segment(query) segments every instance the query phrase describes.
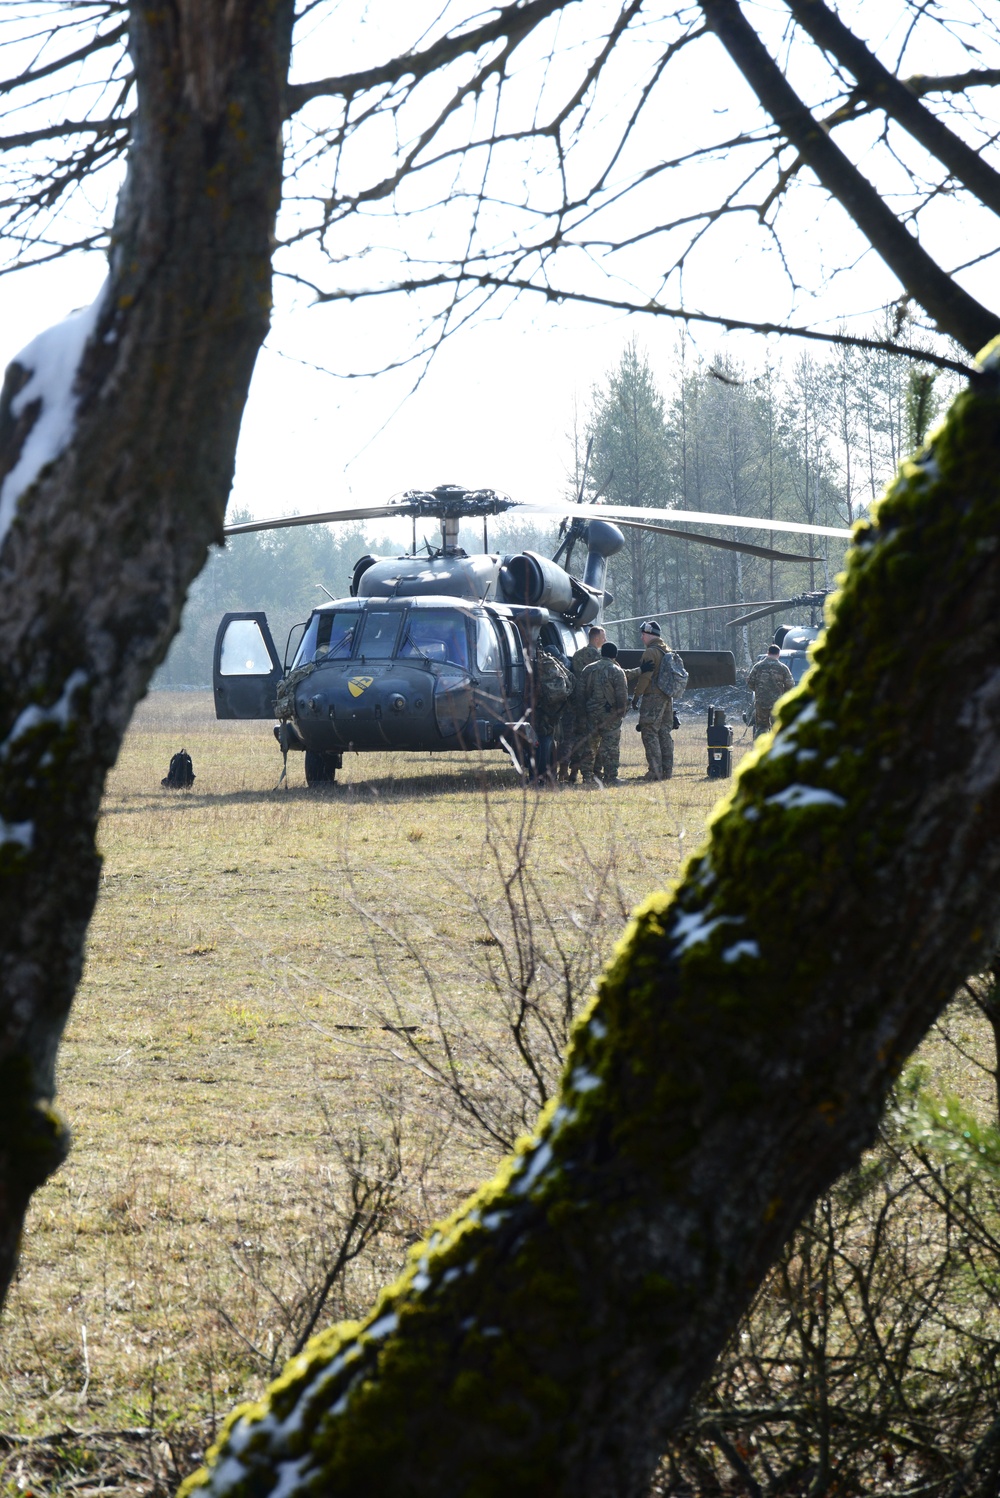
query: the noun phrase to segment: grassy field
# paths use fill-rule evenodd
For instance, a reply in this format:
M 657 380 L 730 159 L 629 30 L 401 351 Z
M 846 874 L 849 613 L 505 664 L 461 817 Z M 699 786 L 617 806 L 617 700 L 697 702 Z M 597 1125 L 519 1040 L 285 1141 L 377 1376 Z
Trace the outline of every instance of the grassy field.
M 557 1075 L 559 1042 L 639 897 L 676 877 L 725 784 L 706 779 L 703 721 L 691 717 L 676 735 L 676 776 L 666 784 L 642 783 L 641 745 L 630 720 L 623 735 L 623 787 L 605 792 L 525 792 L 500 756 L 350 757 L 335 787 L 306 790 L 301 757 L 290 756 L 287 787 L 269 725 L 216 724 L 209 694 L 157 694 L 142 705 L 108 785 L 99 837 L 105 865 L 84 976 L 60 1058 L 59 1104 L 74 1129 L 70 1160 L 35 1198 L 0 1344 L 0 1494 L 167 1493 L 194 1463 L 236 1397 L 260 1391 L 306 1329 L 327 1270 L 346 1245 L 352 1256 L 323 1306 L 321 1322 L 365 1310 L 420 1232 L 474 1187 L 537 1108 L 539 1095 L 510 1040 L 511 1016 L 525 1015 L 543 1087 Z M 967 1002 L 922 1050 L 936 1089 L 961 1094 L 987 1121 L 996 1114 L 987 1027 Z M 191 793 L 160 788 L 172 752 L 186 745 L 198 775 Z M 737 762 L 750 744 L 739 730 Z
M 475 1185 L 501 1148 L 456 1115 L 451 1095 L 415 1064 L 408 1035 L 432 1050 L 442 1023 L 464 1034 L 468 1095 L 490 1097 L 489 1043 L 502 1051 L 504 1026 L 496 973 L 515 919 L 503 887 L 514 871 L 530 888 L 523 911 L 555 1005 L 568 974 L 582 990 L 622 929 L 625 911 L 648 890 L 675 877 L 723 786 L 706 778 L 702 720 L 689 720 L 677 735 L 676 777 L 661 785 L 641 783 L 641 744 L 630 719 L 623 735 L 625 785 L 615 790 L 524 793 L 500 756 L 349 757 L 336 787 L 307 791 L 301 757 L 289 756 L 289 785 L 277 786 L 281 762 L 267 724 L 216 724 L 209 694 L 158 694 L 142 704 L 107 789 L 99 838 L 105 866 L 83 981 L 60 1058 L 59 1103 L 75 1135 L 70 1160 L 34 1201 L 0 1352 L 0 1413 L 10 1482 L 46 1492 L 98 1490 L 103 1477 L 134 1489 L 185 1464 L 238 1393 L 258 1389 L 288 1345 L 290 1318 L 348 1191 L 341 1146 L 364 1149 L 369 1173 L 397 1153 L 393 1211 L 377 1243 L 354 1262 L 327 1309 L 331 1316 L 365 1306 L 417 1231 Z M 171 754 L 183 744 L 192 752 L 197 778 L 190 794 L 160 789 Z M 30 1438 L 66 1428 L 117 1433 L 78 1443 L 39 1448 Z

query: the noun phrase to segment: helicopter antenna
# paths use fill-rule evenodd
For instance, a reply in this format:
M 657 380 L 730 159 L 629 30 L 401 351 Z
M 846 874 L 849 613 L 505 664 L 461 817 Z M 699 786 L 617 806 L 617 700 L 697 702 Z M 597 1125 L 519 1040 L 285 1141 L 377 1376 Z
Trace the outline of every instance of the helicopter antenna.
M 335 595 L 328 590 L 323 583 L 318 582 L 314 585 L 324 592 L 331 601 L 336 601 Z

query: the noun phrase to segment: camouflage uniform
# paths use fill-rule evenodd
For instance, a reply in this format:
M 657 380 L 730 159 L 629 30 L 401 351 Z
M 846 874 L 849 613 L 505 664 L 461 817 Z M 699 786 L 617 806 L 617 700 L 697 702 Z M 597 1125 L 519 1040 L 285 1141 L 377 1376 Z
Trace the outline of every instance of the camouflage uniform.
M 572 688 L 567 668 L 551 652 L 539 647 L 534 663 L 533 702 L 532 720 L 538 740 L 535 758 L 535 777 L 540 779 L 549 773 L 553 736 Z
M 581 678 L 586 715 L 587 733 L 580 761 L 580 767 L 584 781 L 592 780 L 595 775 L 595 764 L 599 759 L 606 783 L 612 784 L 618 781 L 621 727 L 628 705 L 628 691 L 625 673 L 613 657 L 603 657 L 585 668 Z
M 639 678 L 634 694 L 639 700 L 639 726 L 647 763 L 647 778 L 657 780 L 671 778 L 673 766 L 673 742 L 671 734 L 673 719 L 673 699 L 655 686 L 655 679 L 661 658 L 668 650 L 661 638 L 653 638 L 643 654 L 639 669 Z
M 559 754 L 560 763 L 568 766 L 570 777 L 575 779 L 587 741 L 587 727 L 586 708 L 583 697 L 582 676 L 586 668 L 601 659 L 600 649 L 588 644 L 578 649 L 572 657 L 570 664 L 574 680 L 574 693 L 568 704 L 562 720 L 561 746 Z
M 794 686 L 794 679 L 788 667 L 775 656 L 766 656 L 755 664 L 747 679 L 747 686 L 754 694 L 755 717 L 754 738 L 769 730 L 772 725 L 772 713 L 777 700 Z

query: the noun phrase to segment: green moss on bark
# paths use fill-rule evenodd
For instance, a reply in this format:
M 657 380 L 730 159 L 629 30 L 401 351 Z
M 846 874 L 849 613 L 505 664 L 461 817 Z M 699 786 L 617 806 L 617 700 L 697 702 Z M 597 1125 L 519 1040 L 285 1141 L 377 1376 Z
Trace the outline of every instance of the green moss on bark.
M 0 1061 L 0 1131 L 10 1155 L 9 1185 L 25 1199 L 63 1162 L 68 1145 L 68 1133 L 63 1120 L 47 1099 L 39 1097 L 36 1081 L 29 1061 L 22 1055 L 11 1055 Z
M 1000 809 L 997 785 L 975 761 L 976 745 L 950 740 L 941 759 L 941 719 L 928 710 L 927 674 L 947 669 L 987 706 L 999 676 L 1000 399 L 992 372 L 961 396 L 921 454 L 904 464 L 872 521 L 860 526 L 808 678 L 779 705 L 775 733 L 759 741 L 674 893 L 653 893 L 636 911 L 572 1039 L 559 1096 L 491 1181 L 422 1244 L 364 1324 L 335 1327 L 315 1338 L 258 1404 L 236 1410 L 203 1469 L 181 1491 L 239 1498 L 309 1494 L 601 1494 L 642 1492 L 663 1431 L 682 1414 L 777 1248 L 809 1201 L 864 1147 L 893 1074 L 981 942 L 982 892 L 966 887 L 946 828 L 964 806 L 962 776 L 982 773 L 984 816 Z M 914 922 L 931 897 L 916 886 L 940 865 L 954 892 L 930 939 Z M 932 766 L 942 785 L 927 789 Z

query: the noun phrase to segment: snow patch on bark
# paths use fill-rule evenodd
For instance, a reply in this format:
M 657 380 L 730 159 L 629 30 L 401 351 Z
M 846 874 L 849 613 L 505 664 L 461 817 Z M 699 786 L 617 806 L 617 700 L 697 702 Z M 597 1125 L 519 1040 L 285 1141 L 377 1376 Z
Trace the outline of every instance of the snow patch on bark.
M 672 933 L 677 942 L 676 952 L 678 956 L 693 947 L 706 942 L 717 927 L 725 923 L 738 923 L 742 921 L 742 917 L 726 915 L 712 916 L 708 910 L 677 914 Z
M 18 354 L 14 361 L 31 373 L 28 381 L 11 402 L 12 415 L 17 419 L 33 402 L 40 401 L 40 410 L 25 440 L 17 462 L 0 484 L 0 544 L 12 522 L 19 499 L 35 480 L 43 468 L 57 458 L 69 444 L 75 427 L 77 404 L 75 381 L 84 349 L 95 327 L 104 296 L 103 287 L 94 302 L 41 333 Z
M 8 844 L 18 844 L 27 851 L 31 850 L 34 840 L 34 823 L 30 821 L 15 823 L 9 823 L 0 818 L 0 846 Z
M 737 942 L 722 952 L 722 961 L 728 964 L 735 963 L 744 957 L 759 959 L 761 955 L 758 943 L 753 940 L 743 940 Z
M 395 1332 L 398 1327 L 398 1316 L 392 1312 L 381 1317 L 367 1327 L 362 1329 L 359 1335 L 362 1340 L 379 1340 Z
M 804 807 L 822 805 L 843 808 L 847 805 L 845 798 L 831 791 L 802 784 L 794 784 L 766 799 L 766 804 L 779 806 L 789 810 L 799 809 Z
M 604 1085 L 601 1079 L 581 1066 L 577 1066 L 572 1072 L 570 1078 L 570 1085 L 573 1091 L 584 1093 L 591 1091 Z
M 536 1146 L 533 1155 L 522 1157 L 531 1161 L 526 1172 L 518 1179 L 513 1182 L 510 1189 L 512 1194 L 518 1196 L 526 1196 L 547 1169 L 552 1159 L 553 1154 L 550 1144 L 545 1141 Z
M 87 673 L 78 668 L 69 676 L 57 702 L 47 709 L 32 703 L 18 715 L 6 739 L 0 745 L 0 760 L 7 758 L 18 740 L 39 726 L 51 723 L 64 729 L 70 721 L 73 698 L 77 690 L 87 683 Z
M 300 1485 L 311 1459 L 308 1453 L 297 1460 L 279 1463 L 277 1467 L 278 1480 L 269 1493 L 269 1498 L 288 1498 L 300 1489 Z

